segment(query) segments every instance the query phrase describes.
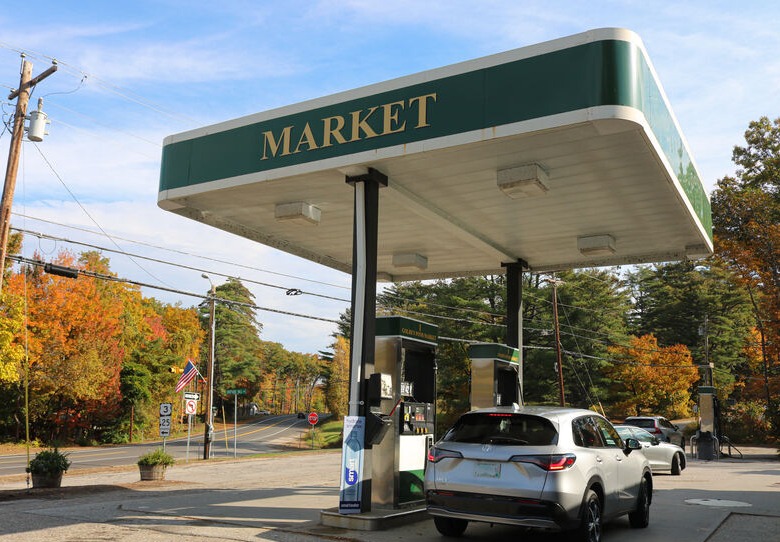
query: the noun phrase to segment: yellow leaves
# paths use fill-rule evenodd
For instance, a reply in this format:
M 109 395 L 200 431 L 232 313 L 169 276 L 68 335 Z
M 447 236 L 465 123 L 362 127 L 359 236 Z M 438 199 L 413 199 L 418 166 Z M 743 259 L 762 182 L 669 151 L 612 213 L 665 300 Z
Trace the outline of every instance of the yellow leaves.
M 609 348 L 610 354 L 616 361 L 607 371 L 607 375 L 619 382 L 624 388 L 623 398 L 619 404 L 626 413 L 661 413 L 673 416 L 684 416 L 690 413 L 689 406 L 690 398 L 689 389 L 699 378 L 698 369 L 694 366 L 690 352 L 685 345 L 676 345 L 668 347 L 659 347 L 657 340 L 652 334 L 639 337 L 632 337 L 630 345 Z
M 22 376 L 22 365 L 24 358 L 24 345 L 15 339 L 21 331 L 23 324 L 23 303 L 21 299 L 5 292 L 2 296 L 3 311 L 0 315 L 0 383 L 14 383 L 19 382 Z

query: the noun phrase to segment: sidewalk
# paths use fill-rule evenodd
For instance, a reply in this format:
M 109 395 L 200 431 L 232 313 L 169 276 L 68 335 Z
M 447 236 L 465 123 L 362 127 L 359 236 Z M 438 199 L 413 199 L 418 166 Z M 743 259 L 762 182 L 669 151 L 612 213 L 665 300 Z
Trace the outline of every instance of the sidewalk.
M 245 460 L 199 461 L 172 467 L 163 482 L 141 482 L 136 468 L 66 475 L 60 490 L 26 490 L 23 477 L 0 479 L 0 540 L 44 540 L 51 542 L 82 540 L 116 540 L 139 542 L 182 540 L 217 540 L 295 542 L 323 540 L 389 542 L 442 541 L 430 519 L 383 531 L 362 532 L 324 526 L 320 522 L 320 511 L 337 507 L 340 451 L 302 452 Z M 683 538 L 687 542 L 738 542 L 750 540 L 775 540 L 780 528 L 780 466 L 771 449 L 742 449 L 745 459 L 726 458 L 716 462 L 690 459 L 681 476 L 659 475 L 654 478 L 655 488 L 649 528 L 633 531 L 624 517 L 604 527 L 604 541 L 657 542 Z M 564 540 L 558 536 L 527 535 L 511 527 L 470 524 L 464 536 L 467 541 L 492 541 L 522 537 L 526 541 Z

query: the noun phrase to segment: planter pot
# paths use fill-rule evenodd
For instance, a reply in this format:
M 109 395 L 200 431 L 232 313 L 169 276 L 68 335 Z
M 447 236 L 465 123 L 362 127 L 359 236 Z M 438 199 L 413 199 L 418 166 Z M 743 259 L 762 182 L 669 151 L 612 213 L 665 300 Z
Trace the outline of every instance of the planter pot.
M 166 467 L 165 465 L 139 465 L 140 474 L 140 478 L 142 481 L 157 480 L 164 480 Z
M 57 488 L 61 487 L 63 472 L 53 474 L 39 474 L 31 473 L 33 488 Z

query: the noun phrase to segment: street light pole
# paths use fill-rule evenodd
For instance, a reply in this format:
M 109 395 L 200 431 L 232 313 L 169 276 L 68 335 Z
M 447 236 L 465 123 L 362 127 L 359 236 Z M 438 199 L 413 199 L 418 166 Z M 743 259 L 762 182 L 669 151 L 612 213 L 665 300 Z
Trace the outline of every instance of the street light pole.
M 216 287 L 208 275 L 204 273 L 202 277 L 208 280 L 211 286 L 210 290 L 209 299 L 210 306 L 209 311 L 209 350 L 207 370 L 207 379 L 208 391 L 206 397 L 206 410 L 204 434 L 204 452 L 203 459 L 207 460 L 210 456 L 211 441 L 213 436 L 213 392 L 215 345 L 215 311 Z

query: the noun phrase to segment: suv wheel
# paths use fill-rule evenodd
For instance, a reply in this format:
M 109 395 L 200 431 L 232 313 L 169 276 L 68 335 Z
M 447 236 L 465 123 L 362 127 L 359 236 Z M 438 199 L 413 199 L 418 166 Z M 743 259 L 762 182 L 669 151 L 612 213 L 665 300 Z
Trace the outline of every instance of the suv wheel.
M 439 533 L 445 536 L 458 537 L 462 535 L 466 528 L 468 523 L 467 520 L 437 516 L 434 516 L 434 520 L 435 526 Z
M 574 539 L 580 542 L 601 542 L 602 523 L 601 504 L 599 497 L 593 490 L 587 490 L 585 497 L 585 503 L 580 526 L 576 532 Z
M 637 500 L 637 508 L 629 514 L 629 521 L 632 528 L 644 528 L 648 526 L 649 522 L 649 516 L 650 498 L 647 480 L 643 478 L 642 482 L 640 483 L 639 492 Z

